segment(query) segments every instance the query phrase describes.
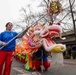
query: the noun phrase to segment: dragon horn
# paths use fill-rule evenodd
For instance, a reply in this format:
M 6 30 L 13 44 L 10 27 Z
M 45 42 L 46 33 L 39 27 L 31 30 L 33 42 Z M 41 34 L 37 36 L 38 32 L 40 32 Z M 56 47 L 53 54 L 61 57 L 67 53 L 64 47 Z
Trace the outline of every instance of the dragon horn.
M 62 37 L 61 33 L 60 36 L 59 34 L 60 39 L 65 40 L 66 38 L 67 37 Z

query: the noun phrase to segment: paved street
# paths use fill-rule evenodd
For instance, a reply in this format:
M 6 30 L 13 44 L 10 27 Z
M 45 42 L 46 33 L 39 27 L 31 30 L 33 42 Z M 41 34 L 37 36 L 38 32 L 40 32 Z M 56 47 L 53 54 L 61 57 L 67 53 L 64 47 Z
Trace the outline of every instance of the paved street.
M 52 65 L 51 66 L 48 70 L 48 71 L 45 72 L 45 70 L 42 74 L 42 72 L 38 72 L 42 75 L 76 75 L 76 58 L 75 60 L 73 59 L 65 59 L 64 62 L 64 66 L 60 66 Z M 23 64 L 17 60 L 15 58 L 12 65 L 12 68 L 11 75 L 37 75 L 35 74 L 30 74 L 35 72 L 27 71 L 24 69 L 24 64 Z M 38 73 L 38 75 L 39 75 L 39 74 Z

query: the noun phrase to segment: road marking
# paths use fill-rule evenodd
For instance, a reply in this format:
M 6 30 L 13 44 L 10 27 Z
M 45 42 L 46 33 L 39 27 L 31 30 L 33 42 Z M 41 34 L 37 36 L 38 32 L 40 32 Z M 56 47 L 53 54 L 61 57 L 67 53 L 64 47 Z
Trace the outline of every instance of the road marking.
M 20 72 L 18 73 L 23 73 L 21 74 L 16 74 L 19 75 L 40 75 L 42 74 L 36 71 L 32 72 L 30 72 L 25 70 L 19 67 L 15 67 L 13 69 L 16 71 Z
M 16 71 L 17 71 L 23 74 L 25 73 L 29 73 L 29 72 L 19 67 L 16 67 L 12 68 Z

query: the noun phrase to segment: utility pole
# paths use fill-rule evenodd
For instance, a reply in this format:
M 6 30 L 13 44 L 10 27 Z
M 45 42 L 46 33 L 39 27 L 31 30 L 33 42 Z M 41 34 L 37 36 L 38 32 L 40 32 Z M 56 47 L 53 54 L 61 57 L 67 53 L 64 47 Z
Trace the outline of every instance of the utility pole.
M 72 8 L 71 1 L 69 0 L 70 8 L 72 19 L 74 28 L 75 40 L 75 45 L 76 43 L 76 30 L 75 23 L 74 16 Z

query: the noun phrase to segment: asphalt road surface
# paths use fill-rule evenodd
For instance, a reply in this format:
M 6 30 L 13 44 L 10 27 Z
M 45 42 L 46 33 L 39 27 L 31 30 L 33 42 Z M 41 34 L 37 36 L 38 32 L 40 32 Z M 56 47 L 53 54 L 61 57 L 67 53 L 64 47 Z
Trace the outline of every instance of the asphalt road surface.
M 62 66 L 51 65 L 51 67 L 47 70 L 49 71 L 43 71 L 45 72 L 39 71 L 41 72 L 31 71 L 26 71 L 24 68 L 24 64 L 15 59 L 14 58 L 12 65 L 11 75 L 76 75 L 76 59 L 65 59 L 64 61 L 64 65 Z M 50 60 L 49 59 L 49 61 L 50 61 Z

